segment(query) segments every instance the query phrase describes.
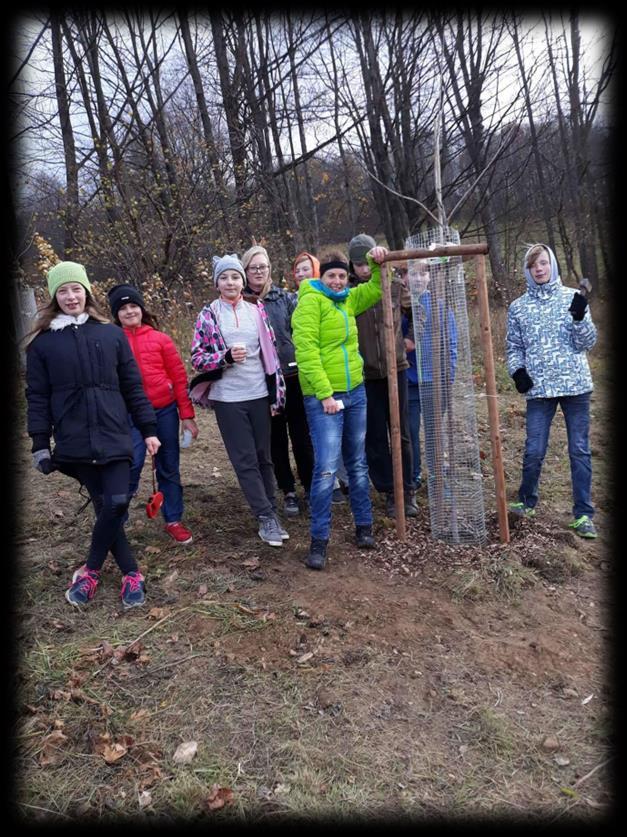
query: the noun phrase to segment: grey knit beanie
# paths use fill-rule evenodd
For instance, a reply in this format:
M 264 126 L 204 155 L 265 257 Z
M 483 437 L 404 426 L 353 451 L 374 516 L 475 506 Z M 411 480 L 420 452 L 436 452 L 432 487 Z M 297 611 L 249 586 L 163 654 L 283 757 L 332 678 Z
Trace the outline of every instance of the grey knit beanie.
M 213 256 L 212 262 L 213 266 L 213 277 L 215 286 L 217 287 L 219 275 L 227 270 L 236 270 L 242 277 L 244 284 L 246 284 L 246 278 L 245 271 L 237 255 L 238 254 L 226 254 L 221 257 Z
M 364 262 L 367 251 L 368 253 L 376 244 L 374 238 L 366 234 L 359 234 L 351 239 L 348 249 L 349 253 L 349 259 L 352 263 L 357 262 Z

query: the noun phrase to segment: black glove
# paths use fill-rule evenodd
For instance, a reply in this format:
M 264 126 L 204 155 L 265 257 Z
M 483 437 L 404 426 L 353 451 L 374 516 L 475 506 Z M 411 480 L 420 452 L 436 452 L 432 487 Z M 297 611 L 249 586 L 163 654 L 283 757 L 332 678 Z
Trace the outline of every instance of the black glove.
M 49 474 L 55 469 L 51 457 L 51 453 L 49 449 L 41 449 L 33 453 L 33 464 L 35 468 L 45 475 Z
M 524 367 L 522 367 L 515 371 L 512 376 L 513 379 L 518 392 L 523 394 L 530 390 L 533 386 L 533 382 L 529 375 Z
M 578 292 L 575 292 L 569 309 L 568 309 L 575 321 L 581 321 L 584 317 L 586 309 L 588 304 L 587 299 L 584 295 Z

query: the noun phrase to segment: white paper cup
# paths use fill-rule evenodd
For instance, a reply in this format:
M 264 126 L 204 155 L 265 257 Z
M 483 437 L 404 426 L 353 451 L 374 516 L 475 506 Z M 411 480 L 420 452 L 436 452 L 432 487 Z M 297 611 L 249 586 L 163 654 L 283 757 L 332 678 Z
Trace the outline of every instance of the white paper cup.
M 232 343 L 231 347 L 232 349 L 239 348 L 246 350 L 246 342 L 244 341 L 239 341 Z M 245 362 L 245 360 L 241 362 Z

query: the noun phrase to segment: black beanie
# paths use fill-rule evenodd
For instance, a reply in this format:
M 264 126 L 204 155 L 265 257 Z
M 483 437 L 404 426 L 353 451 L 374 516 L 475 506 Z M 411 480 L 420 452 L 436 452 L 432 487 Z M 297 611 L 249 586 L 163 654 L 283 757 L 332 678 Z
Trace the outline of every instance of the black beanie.
M 145 304 L 142 296 L 139 290 L 132 285 L 124 284 L 112 287 L 108 292 L 108 299 L 114 320 L 117 319 L 119 309 L 124 305 L 128 303 L 132 303 L 138 305 L 144 310 Z

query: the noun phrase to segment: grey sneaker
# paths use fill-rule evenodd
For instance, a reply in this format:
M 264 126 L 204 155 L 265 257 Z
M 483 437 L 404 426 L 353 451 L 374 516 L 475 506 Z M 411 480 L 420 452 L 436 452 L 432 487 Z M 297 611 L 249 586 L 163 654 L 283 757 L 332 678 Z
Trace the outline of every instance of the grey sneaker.
M 258 534 L 263 541 L 269 545 L 278 547 L 282 546 L 283 538 L 277 521 L 274 515 L 261 515 L 258 517 L 259 525 Z
M 278 516 L 275 513 L 275 521 L 280 534 L 283 541 L 288 540 L 290 536 L 288 532 L 284 529 Z
M 527 506 L 521 502 L 513 502 L 508 504 L 508 510 L 512 513 L 518 516 L 523 517 L 531 517 L 535 516 L 535 510 Z
M 576 534 L 583 538 L 592 539 L 597 538 L 597 532 L 591 519 L 587 515 L 583 515 L 573 521 L 573 523 L 569 524 L 569 528 L 572 528 Z

